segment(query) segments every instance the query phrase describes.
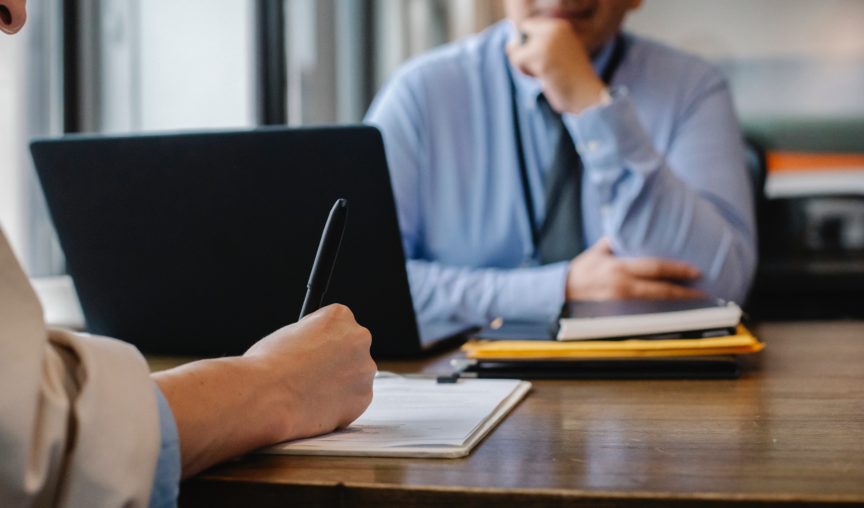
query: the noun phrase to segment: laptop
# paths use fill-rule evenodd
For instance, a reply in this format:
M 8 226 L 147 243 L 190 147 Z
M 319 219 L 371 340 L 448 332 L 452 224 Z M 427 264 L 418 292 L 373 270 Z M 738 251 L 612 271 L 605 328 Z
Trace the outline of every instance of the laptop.
M 338 197 L 348 199 L 349 208 L 343 241 L 324 303 L 340 302 L 350 307 L 359 323 L 369 328 L 373 336 L 372 354 L 377 358 L 415 357 L 460 334 L 464 326 L 457 323 L 428 323 L 421 330 L 415 318 L 392 191 L 380 132 L 369 126 L 303 129 L 269 128 L 243 131 L 158 134 L 127 136 L 69 136 L 32 142 L 31 151 L 57 233 L 80 300 L 88 332 L 127 340 L 147 354 L 194 355 L 237 355 L 266 334 L 297 320 L 317 246 L 330 208 Z

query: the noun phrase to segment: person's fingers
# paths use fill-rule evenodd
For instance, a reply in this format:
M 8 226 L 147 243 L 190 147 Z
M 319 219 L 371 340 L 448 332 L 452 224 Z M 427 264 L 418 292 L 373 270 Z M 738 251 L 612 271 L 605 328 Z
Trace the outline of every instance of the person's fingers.
M 651 279 L 688 280 L 698 278 L 700 274 L 699 270 L 691 265 L 683 262 L 656 258 L 645 258 L 641 259 L 627 259 L 621 260 L 621 265 L 630 275 L 641 278 Z
M 543 18 L 530 18 L 520 23 L 517 35 L 509 41 L 506 47 L 506 52 L 512 63 L 524 73 L 534 77 L 538 72 L 538 66 L 548 50 L 548 34 L 550 30 L 551 20 Z
M 667 282 L 642 280 L 643 279 L 633 279 L 627 286 L 628 298 L 645 299 L 685 299 L 700 298 L 706 296 L 702 292 L 691 288 Z
M 535 17 L 530 17 L 525 19 L 520 22 L 518 28 L 519 32 L 526 35 L 530 39 L 532 35 L 535 36 L 549 31 L 550 27 L 554 21 L 542 16 Z
M 535 77 L 537 73 L 537 68 L 541 60 L 538 56 L 538 48 L 528 45 L 522 45 L 511 41 L 508 45 L 506 51 L 511 64 L 524 74 Z

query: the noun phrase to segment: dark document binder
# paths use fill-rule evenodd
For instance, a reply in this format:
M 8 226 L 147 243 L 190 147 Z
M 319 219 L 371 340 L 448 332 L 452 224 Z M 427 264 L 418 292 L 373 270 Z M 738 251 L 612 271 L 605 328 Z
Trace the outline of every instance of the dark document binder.
M 742 366 L 737 357 L 729 355 L 720 357 L 676 358 L 613 360 L 537 361 L 479 361 L 467 367 L 463 372 L 472 374 L 482 378 L 508 378 L 542 380 L 567 379 L 611 379 L 634 380 L 659 379 L 735 379 L 741 376 Z

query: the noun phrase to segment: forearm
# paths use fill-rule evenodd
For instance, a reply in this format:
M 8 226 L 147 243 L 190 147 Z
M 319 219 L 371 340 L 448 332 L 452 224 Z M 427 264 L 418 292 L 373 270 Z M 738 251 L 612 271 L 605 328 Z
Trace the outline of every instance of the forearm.
M 411 260 L 407 266 L 413 301 L 421 321 L 451 320 L 474 325 L 482 325 L 497 317 L 522 320 L 542 320 L 553 319 L 559 313 L 564 301 L 568 264 L 564 263 L 535 267 L 506 269 L 455 267 L 429 261 Z
M 170 404 L 177 426 L 180 443 L 183 478 L 188 477 L 212 465 L 276 441 L 290 422 L 278 409 L 285 406 L 278 398 L 283 395 L 273 385 L 272 378 L 255 358 L 230 357 L 195 362 L 152 375 Z
M 755 245 L 752 234 L 744 224 L 736 224 L 734 217 L 725 216 L 717 205 L 699 196 L 670 171 L 664 170 L 652 175 L 652 181 L 633 196 L 621 197 L 628 200 L 628 206 L 615 209 L 604 218 L 604 229 L 608 231 L 616 252 L 623 256 L 656 257 L 681 260 L 699 268 L 702 276 L 692 285 L 710 295 L 740 302 L 745 298 L 755 267 L 756 258 Z

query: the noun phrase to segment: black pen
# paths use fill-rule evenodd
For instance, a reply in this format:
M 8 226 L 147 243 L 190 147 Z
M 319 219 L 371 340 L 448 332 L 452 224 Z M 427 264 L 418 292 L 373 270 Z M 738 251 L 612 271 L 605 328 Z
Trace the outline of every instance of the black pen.
M 341 197 L 334 204 L 330 212 L 323 231 L 307 285 L 307 292 L 301 310 L 299 320 L 320 308 L 325 294 L 330 281 L 344 231 L 347 213 L 347 200 Z

